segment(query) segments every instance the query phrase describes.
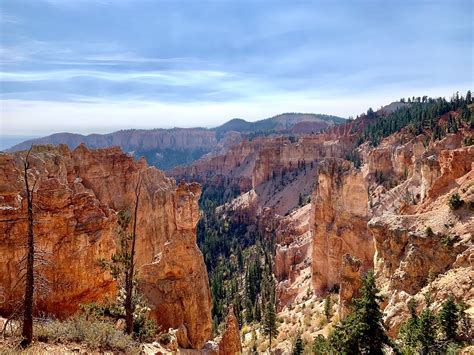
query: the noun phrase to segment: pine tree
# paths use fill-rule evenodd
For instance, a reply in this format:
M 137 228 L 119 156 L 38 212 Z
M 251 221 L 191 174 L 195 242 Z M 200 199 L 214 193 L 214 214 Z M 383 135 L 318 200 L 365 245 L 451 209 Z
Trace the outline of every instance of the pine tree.
M 330 336 L 330 342 L 335 351 L 343 353 L 353 353 L 382 354 L 382 349 L 383 345 L 392 346 L 391 342 L 386 333 L 382 321 L 382 315 L 378 302 L 383 301 L 382 297 L 378 295 L 379 291 L 376 286 L 374 273 L 371 271 L 362 279 L 361 297 L 353 300 L 354 310 L 351 314 L 344 318 L 340 324 L 336 326 L 334 331 Z
M 303 206 L 304 203 L 302 194 L 300 193 L 299 192 L 298 205 L 299 207 Z
M 426 354 L 434 352 L 436 344 L 436 336 L 437 330 L 436 317 L 434 313 L 430 308 L 431 304 L 431 291 L 429 290 L 425 296 L 425 300 L 426 306 L 420 316 L 419 323 L 419 339 L 421 346 L 421 353 Z
M 248 298 L 246 298 L 245 303 L 245 319 L 247 324 L 249 324 L 253 321 L 254 317 L 253 310 L 254 308 L 250 299 Z
M 332 314 L 332 308 L 331 299 L 329 295 L 325 297 L 324 304 L 324 313 L 327 321 L 329 324 Z
M 457 336 L 457 332 L 459 320 L 459 313 L 458 308 L 451 294 L 446 301 L 442 305 L 439 315 L 439 321 L 440 327 L 443 333 L 446 340 L 455 342 Z
M 303 354 L 304 347 L 300 332 L 298 332 L 297 335 L 293 348 L 292 354 L 295 355 L 299 355 Z
M 323 335 L 319 334 L 315 339 L 313 343 L 312 350 L 313 354 L 318 355 L 322 355 L 331 354 L 332 350 L 330 345 L 328 341 Z
M 265 335 L 269 336 L 269 347 L 271 351 L 272 339 L 278 335 L 277 322 L 276 316 L 275 307 L 273 302 L 269 302 L 266 307 L 265 312 L 264 318 L 263 331 Z
M 126 293 L 124 302 L 126 326 L 126 332 L 130 335 L 133 331 L 133 318 L 135 310 L 135 305 L 133 301 L 134 290 L 136 282 L 135 269 L 135 258 L 136 236 L 137 221 L 139 202 L 141 187 L 141 174 L 139 174 L 137 183 L 135 189 L 135 201 L 132 230 L 130 244 L 130 250 L 125 251 L 129 254 L 125 258 L 126 263 L 124 271 L 125 273 L 125 289 Z
M 408 353 L 416 353 L 418 349 L 420 340 L 420 320 L 416 312 L 417 303 L 413 298 L 408 302 L 408 306 L 410 313 L 410 318 L 404 323 L 400 329 L 399 334 L 399 338 L 401 341 L 403 349 Z
M 261 320 L 261 312 L 260 301 L 257 299 L 255 303 L 254 310 L 254 319 L 258 322 L 262 321 Z
M 146 300 L 137 288 L 138 281 L 135 266 L 135 250 L 137 234 L 138 215 L 138 211 L 142 178 L 140 173 L 135 188 L 135 200 L 134 204 L 133 215 L 127 210 L 121 210 L 118 214 L 117 222 L 118 226 L 116 231 L 117 237 L 117 248 L 110 261 L 105 260 L 101 260 L 102 266 L 108 269 L 118 285 L 117 301 L 120 312 L 117 316 L 125 318 L 125 331 L 129 334 L 133 334 L 139 338 L 151 336 L 156 331 L 154 321 L 147 319 L 147 314 L 149 310 Z

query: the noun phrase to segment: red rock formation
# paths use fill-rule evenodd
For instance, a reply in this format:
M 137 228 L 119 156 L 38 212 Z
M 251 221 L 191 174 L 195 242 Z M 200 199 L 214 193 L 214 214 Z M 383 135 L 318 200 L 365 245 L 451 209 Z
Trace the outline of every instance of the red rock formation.
M 36 195 L 35 231 L 38 249 L 43 251 L 52 264 L 41 267 L 41 271 L 51 284 L 51 291 L 47 296 L 38 298 L 37 310 L 59 316 L 68 316 L 76 311 L 81 303 L 103 300 L 114 295 L 115 285 L 108 272 L 101 269 L 98 262 L 100 258 L 109 258 L 114 251 L 115 245 L 116 212 L 121 209 L 130 208 L 134 200 L 133 190 L 140 173 L 143 180 L 138 216 L 136 257 L 141 289 L 147 297 L 151 308 L 151 316 L 166 329 L 185 327 L 188 345 L 199 349 L 211 335 L 210 296 L 206 270 L 202 256 L 195 242 L 196 225 L 200 216 L 197 202 L 200 195 L 200 187 L 196 184 L 176 184 L 157 169 L 148 167 L 144 161 L 137 162 L 116 148 L 93 151 L 82 145 L 72 152 L 65 145 L 55 148 L 48 146 L 35 147 L 31 155 L 32 171 L 39 178 Z M 0 284 L 9 302 L 0 305 L 2 313 L 11 311 L 14 301 L 20 299 L 22 290 L 14 285 L 18 282 L 17 263 L 24 253 L 23 246 L 26 224 L 24 217 L 26 213 L 20 170 L 21 159 L 24 153 L 0 154 Z
M 261 211 L 268 206 L 277 214 L 282 216 L 287 214 L 298 207 L 300 196 L 306 199 L 311 193 L 314 187 L 314 175 L 318 160 L 328 156 L 343 157 L 355 144 L 355 138 L 345 138 L 341 140 L 322 134 L 315 136 L 303 136 L 296 140 L 291 140 L 287 137 L 260 137 L 250 141 L 245 140 L 238 145 L 230 148 L 225 154 L 205 158 L 188 167 L 177 168 L 172 171 L 172 175 L 179 179 L 183 178 L 189 181 L 197 181 L 210 188 L 224 191 L 224 196 L 234 195 L 237 189 L 241 194 L 252 190 L 256 195 L 256 204 Z
M 239 326 L 237 320 L 234 314 L 232 305 L 230 305 L 227 318 L 226 319 L 226 324 L 224 333 L 219 343 L 219 355 L 234 355 L 242 353 L 242 346 L 241 344 Z
M 355 258 L 348 254 L 343 256 L 342 267 L 340 272 L 339 309 L 339 316 L 344 317 L 351 312 L 352 308 L 352 299 L 359 296 L 359 290 L 361 286 L 361 261 Z
M 302 274 L 309 271 L 311 264 L 312 242 L 311 233 L 309 229 L 309 223 L 311 211 L 311 204 L 307 204 L 285 217 L 279 219 L 275 228 L 276 242 L 277 242 L 275 254 L 274 267 L 274 273 L 276 278 L 279 282 L 277 286 L 277 295 L 278 301 L 277 308 L 279 312 L 286 306 L 294 301 L 298 294 L 307 290 L 308 285 L 301 278 Z
M 406 302 L 414 296 L 421 305 L 428 286 L 430 274 L 433 279 L 429 286 L 432 290 L 435 307 L 452 293 L 458 301 L 462 299 L 468 303 L 469 307 L 474 307 L 474 298 L 472 293 L 474 269 L 469 260 L 474 257 L 474 245 L 472 239 L 474 224 L 472 213 L 468 206 L 468 201 L 474 201 L 474 191 L 473 187 L 474 173 L 472 166 L 474 159 L 474 147 L 467 147 L 454 150 L 441 151 L 437 165 L 425 160 L 422 169 L 425 174 L 433 177 L 431 186 L 424 187 L 429 191 L 428 196 L 421 204 L 409 207 L 410 214 L 386 213 L 372 219 L 368 224 L 374 236 L 376 252 L 375 267 L 377 280 L 387 299 L 386 312 L 386 323 L 389 327 L 391 335 L 395 336 L 401 324 L 409 315 Z M 461 209 L 454 211 L 450 209 L 448 202 L 450 196 L 456 191 L 466 203 Z M 439 169 L 441 166 L 441 172 L 430 172 L 430 168 Z
M 339 285 L 343 256 L 348 253 L 361 261 L 361 270 L 366 270 L 372 268 L 374 251 L 372 237 L 367 228 L 367 224 L 370 214 L 368 207 L 368 198 L 367 187 L 362 172 L 354 170 L 350 162 L 339 159 L 327 159 L 319 165 L 318 183 L 312 198 L 313 211 L 311 224 L 313 231 L 312 276 L 313 287 L 316 294 L 322 294 Z

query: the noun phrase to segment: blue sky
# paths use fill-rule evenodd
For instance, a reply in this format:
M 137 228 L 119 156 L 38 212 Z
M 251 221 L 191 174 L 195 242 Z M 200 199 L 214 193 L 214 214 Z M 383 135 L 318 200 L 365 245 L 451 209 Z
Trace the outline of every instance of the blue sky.
M 465 91 L 473 87 L 473 1 L 266 1 L 88 0 L 3 0 L 0 5 L 1 135 L 41 135 L 64 131 L 85 133 L 104 132 L 127 128 L 214 126 L 234 117 L 256 120 L 284 112 L 311 112 L 355 116 L 370 107 L 377 108 L 402 96 L 424 95 L 449 96 L 456 90 Z

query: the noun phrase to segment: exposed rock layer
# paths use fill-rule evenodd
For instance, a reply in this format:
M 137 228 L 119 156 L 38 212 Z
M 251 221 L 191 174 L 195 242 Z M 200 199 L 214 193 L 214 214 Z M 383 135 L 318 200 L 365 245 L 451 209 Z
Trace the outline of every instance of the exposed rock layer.
M 350 162 L 339 159 L 327 159 L 319 164 L 318 183 L 312 198 L 313 211 L 312 215 L 313 243 L 312 266 L 312 279 L 314 291 L 318 294 L 322 294 L 340 286 L 340 273 L 342 269 L 343 256 L 348 253 L 361 261 L 361 270 L 367 270 L 372 268 L 374 250 L 372 237 L 368 230 L 367 225 L 370 214 L 368 206 L 367 186 L 361 171 L 354 170 Z
M 196 244 L 196 225 L 200 215 L 197 202 L 200 195 L 200 187 L 196 184 L 176 184 L 157 169 L 148 167 L 144 161 L 135 161 L 116 148 L 93 151 L 81 145 L 72 152 L 65 145 L 55 148 L 48 146 L 36 146 L 30 155 L 32 179 L 38 178 L 35 195 L 35 231 L 37 247 L 50 263 L 41 267 L 41 272 L 50 283 L 50 292 L 44 297 L 38 297 L 37 311 L 61 316 L 67 316 L 77 311 L 80 304 L 103 300 L 114 295 L 115 285 L 108 272 L 101 269 L 98 262 L 102 258 L 109 259 L 115 248 L 116 211 L 123 209 L 131 209 L 135 198 L 134 189 L 140 173 L 143 180 L 138 213 L 136 258 L 141 288 L 148 300 L 151 308 L 151 315 L 164 329 L 184 327 L 188 345 L 199 349 L 211 335 L 210 296 L 206 270 L 202 256 Z M 26 232 L 26 210 L 21 173 L 21 161 L 24 153 L 0 154 L 0 283 L 7 301 L 0 305 L 1 312 L 9 312 L 21 295 L 21 287 L 15 287 L 18 281 L 18 262 L 24 254 L 24 244 Z

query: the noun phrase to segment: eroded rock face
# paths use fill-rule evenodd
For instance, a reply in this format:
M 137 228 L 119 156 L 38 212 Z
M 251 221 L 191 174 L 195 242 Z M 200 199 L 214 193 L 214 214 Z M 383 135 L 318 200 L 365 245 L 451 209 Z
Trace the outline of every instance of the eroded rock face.
M 234 355 L 242 353 L 242 348 L 241 344 L 239 326 L 236 318 L 234 314 L 232 304 L 229 308 L 228 315 L 226 319 L 226 326 L 225 331 L 219 343 L 219 355 Z
M 311 212 L 311 204 L 306 204 L 289 215 L 279 219 L 275 230 L 277 246 L 276 247 L 274 265 L 274 274 L 278 282 L 276 291 L 278 301 L 276 310 L 280 311 L 295 300 L 297 296 L 303 292 L 307 292 L 308 286 L 304 275 L 310 274 L 311 263 L 312 243 L 311 233 L 309 229 L 309 223 Z
M 197 181 L 203 184 L 204 188 L 209 187 L 214 188 L 218 187 L 225 192 L 224 196 L 234 195 L 235 191 L 242 193 L 252 190 L 259 196 L 259 206 L 273 208 L 278 215 L 285 215 L 298 205 L 298 195 L 307 196 L 313 191 L 314 177 L 317 162 L 325 157 L 342 157 L 355 146 L 356 137 L 340 137 L 332 135 L 321 134 L 302 136 L 297 139 L 290 139 L 286 137 L 259 137 L 252 140 L 244 140 L 238 144 L 230 147 L 221 154 L 208 156 L 187 167 L 178 167 L 171 172 L 171 176 L 189 181 Z
M 408 318 L 409 314 L 406 304 L 412 297 L 418 301 L 420 310 L 424 305 L 424 295 L 430 288 L 434 304 L 437 309 L 450 294 L 457 300 L 464 300 L 469 306 L 468 312 L 473 312 L 474 298 L 472 293 L 474 269 L 472 263 L 474 256 L 473 236 L 474 222 L 472 209 L 468 207 L 470 201 L 474 201 L 474 173 L 472 169 L 474 150 L 471 146 L 452 150 L 440 151 L 439 155 L 435 152 L 427 152 L 431 158 L 417 165 L 413 175 L 415 179 L 420 166 L 423 175 L 432 177 L 424 180 L 422 190 L 428 192 L 420 204 L 403 207 L 398 213 L 386 213 L 373 218 L 368 225 L 374 237 L 376 251 L 375 266 L 377 281 L 386 298 L 385 319 L 390 335 L 395 336 L 403 322 Z M 452 210 L 449 206 L 449 197 L 457 192 L 465 202 L 459 210 Z M 415 183 L 419 187 L 418 181 L 407 180 L 408 185 Z M 402 214 L 406 210 L 410 214 Z
M 350 162 L 339 159 L 326 159 L 320 163 L 317 186 L 312 198 L 312 220 L 311 224 L 313 231 L 312 276 L 313 289 L 318 294 L 322 294 L 340 285 L 340 275 L 342 268 L 343 255 L 350 254 L 361 261 L 361 270 L 365 271 L 373 267 L 373 258 L 374 250 L 372 237 L 368 230 L 367 225 L 370 215 L 368 207 L 368 196 L 366 184 L 362 172 L 353 169 Z
M 135 198 L 134 191 L 139 175 L 143 178 L 138 214 L 136 258 L 141 288 L 148 300 L 151 308 L 151 315 L 164 329 L 185 327 L 188 347 L 200 348 L 211 336 L 210 295 L 206 270 L 202 256 L 196 244 L 196 225 L 200 216 L 197 202 L 201 193 L 199 185 L 182 183 L 178 185 L 157 169 L 148 167 L 143 160 L 137 162 L 116 148 L 90 150 L 82 145 L 71 152 L 65 145 L 54 148 L 50 146 L 36 146 L 31 154 L 32 173 L 39 177 L 36 194 L 35 231 L 38 248 L 52 264 L 41 267 L 41 271 L 51 284 L 49 295 L 38 299 L 37 310 L 63 317 L 73 314 L 81 304 L 113 297 L 115 293 L 115 284 L 108 273 L 100 268 L 98 261 L 102 258 L 109 259 L 115 249 L 116 212 L 122 209 L 131 209 Z M 26 233 L 26 209 L 21 176 L 21 159 L 24 153 L 0 154 L 0 284 L 8 301 L 0 305 L 1 312 L 8 313 L 21 296 L 21 288 L 14 287 L 18 280 L 17 263 L 24 254 L 24 244 Z
M 343 256 L 342 267 L 340 273 L 339 307 L 339 313 L 340 317 L 344 317 L 351 312 L 352 308 L 352 299 L 359 296 L 359 290 L 361 286 L 361 262 L 359 259 L 355 258 L 348 254 Z
M 471 210 L 467 206 L 472 199 L 472 193 L 474 147 L 461 147 L 465 131 L 446 136 L 443 140 L 434 142 L 422 149 L 412 149 L 406 152 L 406 156 L 412 155 L 411 159 L 406 159 L 405 165 L 409 172 L 406 180 L 390 190 L 382 191 L 378 200 L 372 200 L 372 212 L 374 216 L 368 225 L 374 237 L 376 252 L 374 265 L 378 284 L 386 298 L 385 309 L 385 321 L 391 335 L 395 337 L 400 326 L 409 316 L 406 302 L 412 298 L 417 299 L 421 310 L 424 294 L 430 287 L 433 291 L 435 308 L 451 294 L 458 300 L 464 300 L 472 308 L 472 296 L 468 291 L 472 286 L 468 275 L 472 275 L 472 267 L 468 261 L 472 259 L 472 232 L 474 228 Z M 454 211 L 449 208 L 448 199 L 457 192 L 466 203 L 461 209 Z M 458 284 L 454 287 L 454 275 L 459 275 Z M 402 147 L 411 147 L 409 142 Z
M 422 135 L 415 137 L 406 132 L 400 132 L 384 139 L 378 147 L 374 148 L 365 143 L 357 149 L 362 159 L 362 170 L 354 170 L 348 162 L 335 159 L 326 159 L 320 162 L 318 169 L 318 183 L 312 197 L 313 210 L 311 223 L 313 230 L 312 278 L 314 291 L 320 295 L 336 285 L 340 287 L 340 315 L 345 316 L 349 312 L 351 299 L 357 296 L 361 277 L 368 269 L 375 269 L 377 283 L 385 297 L 384 310 L 386 323 L 390 335 L 395 336 L 400 326 L 409 316 L 406 302 L 411 298 L 417 299 L 421 310 L 424 292 L 430 287 L 433 293 L 434 307 L 439 307 L 450 293 L 458 300 L 464 300 L 471 308 L 467 311 L 473 313 L 472 281 L 473 239 L 474 221 L 472 217 L 474 147 L 462 147 L 463 138 L 470 132 L 461 131 L 455 134 L 449 134 L 440 141 L 425 143 L 430 140 Z M 461 209 L 454 211 L 449 207 L 448 200 L 454 193 L 458 193 L 465 202 Z

